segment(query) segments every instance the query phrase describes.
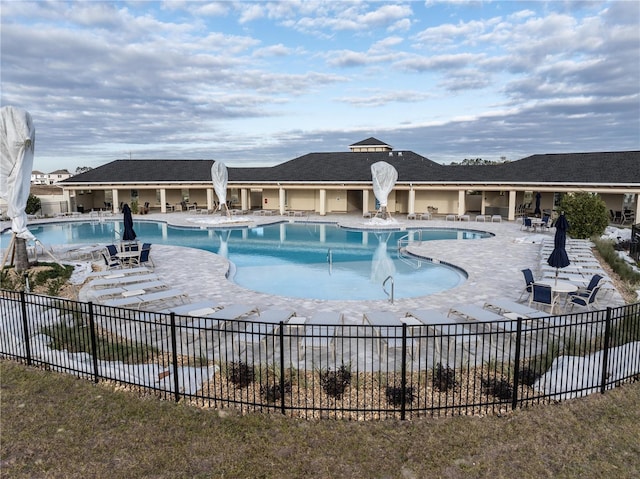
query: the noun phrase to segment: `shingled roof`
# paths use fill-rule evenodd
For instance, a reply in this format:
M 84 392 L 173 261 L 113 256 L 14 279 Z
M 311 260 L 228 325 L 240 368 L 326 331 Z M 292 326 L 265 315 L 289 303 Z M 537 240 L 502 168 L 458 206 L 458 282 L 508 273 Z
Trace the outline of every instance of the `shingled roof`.
M 228 168 L 230 182 L 253 182 L 264 183 L 287 182 L 303 183 L 332 182 L 371 182 L 371 164 L 381 160 L 396 167 L 399 182 L 450 183 L 525 183 L 534 185 L 547 183 L 582 184 L 640 184 L 640 151 L 556 154 L 535 155 L 516 161 L 495 165 L 464 166 L 452 165 L 441 165 L 411 151 L 354 152 L 310 153 L 272 167 L 258 167 Z M 111 183 L 207 183 L 211 181 L 211 166 L 215 160 L 118 160 L 64 180 L 62 184 Z

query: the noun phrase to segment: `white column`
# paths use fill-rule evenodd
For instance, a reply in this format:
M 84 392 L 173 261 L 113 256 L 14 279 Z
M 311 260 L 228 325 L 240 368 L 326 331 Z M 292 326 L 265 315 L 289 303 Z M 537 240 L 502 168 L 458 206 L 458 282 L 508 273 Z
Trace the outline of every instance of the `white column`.
M 513 221 L 515 220 L 516 198 L 516 191 L 514 190 L 510 190 L 509 193 L 508 215 L 508 220 Z
M 250 200 L 250 190 L 246 188 L 242 188 L 240 191 L 241 197 L 241 208 L 244 210 L 249 210 L 251 209 Z
M 320 189 L 319 194 L 319 203 L 320 201 L 319 208 L 319 213 L 322 217 L 326 215 L 326 189 Z
M 285 189 L 281 187 L 279 190 L 279 212 L 282 216 L 285 212 L 285 207 L 286 209 L 285 202 Z
M 367 213 L 369 210 L 369 190 L 364 189 L 362 193 L 363 201 L 363 213 Z
M 411 185 L 409 192 L 408 207 L 408 214 L 415 214 L 415 191 Z
M 459 190 L 459 198 L 458 215 L 464 215 L 466 211 L 466 190 Z
M 166 213 L 166 190 L 165 188 L 161 188 L 160 191 L 160 201 L 161 211 L 162 213 Z
M 207 207 L 208 211 L 213 209 L 214 201 L 214 189 L 212 188 L 207 188 L 206 192 L 207 202 Z
M 113 188 L 112 193 L 112 205 L 113 213 L 118 213 L 119 203 L 119 199 L 118 190 Z

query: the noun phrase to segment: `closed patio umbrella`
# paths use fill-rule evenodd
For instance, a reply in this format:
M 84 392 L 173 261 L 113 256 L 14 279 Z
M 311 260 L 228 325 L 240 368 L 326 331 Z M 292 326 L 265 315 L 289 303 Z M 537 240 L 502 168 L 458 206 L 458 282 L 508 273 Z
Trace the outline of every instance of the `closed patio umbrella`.
M 133 220 L 131 210 L 128 204 L 124 204 L 122 209 L 123 213 L 123 217 L 124 229 L 122 239 L 124 241 L 134 241 L 136 238 L 136 234 L 133 228 Z
M 535 196 L 535 205 L 534 214 L 536 215 L 540 215 L 541 213 L 540 205 L 541 201 L 541 193 L 539 192 L 537 192 Z
M 569 227 L 569 225 L 563 212 L 555 223 L 556 230 L 554 238 L 554 248 L 548 259 L 547 263 L 551 266 L 556 268 L 556 281 L 557 283 L 558 271 L 559 268 L 563 268 L 569 265 L 570 261 L 566 252 L 566 233 Z

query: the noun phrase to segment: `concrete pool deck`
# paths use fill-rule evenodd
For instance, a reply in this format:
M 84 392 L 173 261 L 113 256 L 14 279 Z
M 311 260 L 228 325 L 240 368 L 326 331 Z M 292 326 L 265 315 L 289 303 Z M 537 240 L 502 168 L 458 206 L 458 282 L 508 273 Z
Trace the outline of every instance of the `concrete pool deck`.
M 172 288 L 184 291 L 192 302 L 214 300 L 221 305 L 244 304 L 255 306 L 261 310 L 272 309 L 286 309 L 295 311 L 298 316 L 307 317 L 316 312 L 342 312 L 349 323 L 361 323 L 364 313 L 371 311 L 390 311 L 402 316 L 408 311 L 420 309 L 434 309 L 446 315 L 451 307 L 464 304 L 483 305 L 486 300 L 498 298 L 518 300 L 524 286 L 522 269 L 531 268 L 536 278 L 541 277 L 540 262 L 546 260 L 541 254 L 542 241 L 553 241 L 554 229 L 541 233 L 522 231 L 519 223 L 506 221 L 494 222 L 427 220 L 407 220 L 405 215 L 397 215 L 390 226 L 397 229 L 444 228 L 457 228 L 490 232 L 496 236 L 477 240 L 442 240 L 409 245 L 408 251 L 413 254 L 449 262 L 465 270 L 469 278 L 459 287 L 424 297 L 397 299 L 392 304 L 385 300 L 369 301 L 333 301 L 292 298 L 271 295 L 247 290 L 226 279 L 228 260 L 213 253 L 191 248 L 153 244 L 151 256 L 155 266 L 155 273 Z M 246 215 L 240 218 L 246 222 L 236 224 L 256 226 L 286 221 L 336 223 L 342 226 L 356 228 L 381 229 L 380 222 L 363 218 L 359 215 L 334 214 L 325 216 L 311 215 L 303 217 Z M 162 214 L 158 213 L 134 217 L 136 221 L 152 220 L 165 222 L 173 226 L 204 227 L 219 227 L 220 223 L 205 225 L 207 216 L 183 212 Z M 600 302 L 602 307 L 624 305 L 624 299 L 615 291 Z M 86 214 L 71 220 L 96 220 Z M 60 219 L 36 221 L 42 223 L 60 221 Z M 87 300 L 81 289 L 80 300 Z M 115 215 L 107 220 L 119 219 Z M 372 284 L 366 287 L 382 287 Z M 216 217 L 208 215 L 214 222 Z M 3 228 L 11 225 L 3 223 Z

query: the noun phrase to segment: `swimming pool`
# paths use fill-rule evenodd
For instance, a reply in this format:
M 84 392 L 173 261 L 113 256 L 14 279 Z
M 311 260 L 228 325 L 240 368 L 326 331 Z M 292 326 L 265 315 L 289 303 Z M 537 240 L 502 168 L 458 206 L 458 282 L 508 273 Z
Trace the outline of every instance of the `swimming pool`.
M 249 290 L 288 297 L 330 300 L 377 300 L 388 298 L 381 283 L 391 275 L 393 279 L 395 299 L 424 296 L 456 287 L 465 281 L 466 273 L 451 265 L 435 263 L 400 254 L 397 247 L 398 240 L 407 235 L 420 235 L 422 240 L 479 239 L 491 234 L 468 230 L 432 229 L 411 232 L 403 231 L 365 231 L 342 228 L 334 224 L 316 223 L 282 223 L 266 226 L 225 229 L 175 227 L 159 222 L 142 221 L 133 224 L 139 240 L 150 243 L 192 247 L 216 253 L 228 258 L 233 265 L 229 279 Z M 104 222 L 69 222 L 34 226 L 29 228 L 44 245 L 88 243 L 114 243 L 122 223 L 108 221 Z M 389 292 L 392 286 L 388 281 L 386 288 Z

